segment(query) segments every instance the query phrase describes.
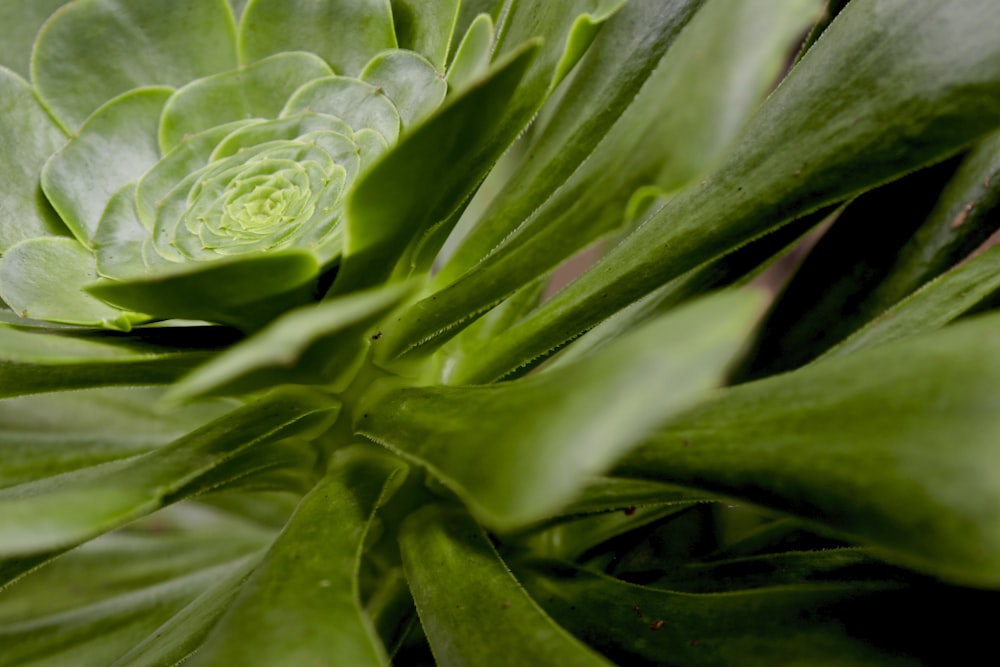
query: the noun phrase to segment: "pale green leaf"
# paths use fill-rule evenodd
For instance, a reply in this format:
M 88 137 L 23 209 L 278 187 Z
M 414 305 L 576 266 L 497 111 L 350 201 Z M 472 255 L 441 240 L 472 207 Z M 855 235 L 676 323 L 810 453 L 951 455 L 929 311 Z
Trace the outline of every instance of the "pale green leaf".
M 63 148 L 54 154 L 41 173 L 41 184 L 48 199 L 81 244 L 89 245 L 93 241 L 101 216 L 112 195 L 127 183 L 139 178 L 159 161 L 160 155 L 156 137 L 161 110 L 173 91 L 168 88 L 143 88 L 119 96 L 97 110 Z
M 421 56 L 403 50 L 391 50 L 378 55 L 367 65 L 360 76 L 361 80 L 382 90 L 391 101 L 399 113 L 402 129 L 406 130 L 431 113 L 442 103 L 447 92 L 447 86 L 443 77 L 430 62 Z
M 424 0 L 391 0 L 392 10 L 396 33 L 400 47 L 417 52 L 429 60 L 438 71 L 443 71 L 449 54 L 449 50 L 462 2 L 461 0 L 437 0 L 431 3 Z
M 653 322 L 578 363 L 509 382 L 489 386 L 397 388 L 388 380 L 369 391 L 355 412 L 355 429 L 426 467 L 470 506 L 471 511 L 492 527 L 513 528 L 550 516 L 578 494 L 590 475 L 599 474 L 671 416 L 693 405 L 720 383 L 758 315 L 761 305 L 758 292 L 728 292 L 696 303 Z
M 299 88 L 288 101 L 281 113 L 282 118 L 305 112 L 328 115 L 342 120 L 355 131 L 367 128 L 375 130 L 391 144 L 397 140 L 400 132 L 400 116 L 394 105 L 376 86 L 347 77 L 333 76 L 313 81 Z
M 173 0 L 82 0 L 70 4 L 45 25 L 35 44 L 32 60 L 32 80 L 43 102 L 67 129 L 76 130 L 95 109 L 118 95 L 134 88 L 159 85 L 177 87 L 204 76 L 232 69 L 236 66 L 235 31 L 231 10 L 225 0 L 204 0 L 180 4 Z
M 436 506 L 428 506 L 415 513 L 403 524 L 400 540 L 404 569 L 412 591 L 423 628 L 439 665 L 446 667 L 461 665 L 481 665 L 521 667 L 528 664 L 573 665 L 584 667 L 610 667 L 610 663 L 570 635 L 545 614 L 524 590 L 501 559 L 480 527 L 466 515 Z
M 81 289 L 98 278 L 95 256 L 72 238 L 43 237 L 23 241 L 10 248 L 0 259 L 0 294 L 5 302 L 21 316 L 85 326 L 95 326 L 126 331 L 135 323 L 147 320 L 146 316 L 112 307 Z
M 0 40 L 0 67 L 6 67 L 26 79 L 30 77 L 30 64 L 32 48 L 36 34 L 50 15 L 67 1 L 65 0 L 8 0 L 0 4 L 0 24 L 5 30 L 4 40 Z
M 457 48 L 455 56 L 450 65 L 447 74 L 447 80 L 450 87 L 455 90 L 460 90 L 468 86 L 476 79 L 487 72 L 492 54 L 493 38 L 493 21 L 489 15 L 484 14 L 476 17 L 467 30 Z
M 245 9 L 240 24 L 239 45 L 242 63 L 249 63 L 271 55 L 288 51 L 310 51 L 326 60 L 339 75 L 356 76 L 368 61 L 380 51 L 397 46 L 390 0 L 250 0 Z
M 175 147 L 186 137 L 233 121 L 257 118 L 276 118 L 290 95 L 299 87 L 312 80 L 332 75 L 332 71 L 324 61 L 313 54 L 300 52 L 289 52 L 275 55 L 232 71 L 200 79 L 181 88 L 171 98 L 164 109 L 159 128 L 159 144 L 164 155 Z
M 0 252 L 4 252 L 19 241 L 42 236 L 66 235 L 67 231 L 41 192 L 39 175 L 45 162 L 65 142 L 66 137 L 37 101 L 31 88 L 15 74 L 0 67 L 0 137 L 0 155 L 4 156 L 0 163 Z M 9 7 L 5 3 L 0 12 Z

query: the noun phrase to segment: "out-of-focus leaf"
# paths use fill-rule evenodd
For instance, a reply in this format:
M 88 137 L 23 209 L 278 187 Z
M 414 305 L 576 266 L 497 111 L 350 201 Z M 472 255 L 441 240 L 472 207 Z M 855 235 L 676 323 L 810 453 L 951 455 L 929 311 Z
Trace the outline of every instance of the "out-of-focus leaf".
M 81 244 L 89 245 L 93 240 L 104 209 L 111 196 L 128 182 L 138 179 L 160 159 L 156 136 L 161 110 L 173 89 L 159 87 L 135 90 L 116 98 L 97 110 L 63 148 L 54 154 L 41 173 L 42 186 L 49 200 Z
M 704 502 L 718 499 L 714 494 L 647 480 L 629 479 L 604 476 L 595 476 L 587 481 L 576 499 L 563 509 L 563 513 L 567 515 L 620 510 L 643 505 L 664 504 L 686 504 L 692 502 Z
M 848 539 L 877 547 L 879 557 L 959 582 L 987 586 L 1000 586 L 1000 482 L 994 472 L 1000 461 L 1000 414 L 994 389 L 1000 378 L 1000 318 L 993 316 L 957 324 L 939 332 L 816 363 L 792 373 L 736 387 L 717 400 L 688 413 L 624 458 L 614 474 L 694 486 L 798 516 Z
M 96 326 L 126 331 L 135 323 L 150 319 L 144 315 L 126 312 L 111 306 L 82 290 L 81 286 L 91 283 L 98 278 L 95 256 L 73 239 L 57 237 L 42 237 L 23 241 L 10 248 L 0 259 L 0 295 L 11 308 L 23 316 L 85 326 Z
M 45 162 L 65 141 L 66 137 L 40 105 L 26 82 L 0 66 L 0 115 L 3 119 L 0 129 L 0 153 L 4 158 L 0 163 L 0 251 L 5 252 L 18 241 L 41 236 L 66 235 L 67 231 L 44 197 L 40 188 L 39 175 Z M 11 3 L 4 3 L 0 13 L 11 7 Z
M 391 285 L 366 292 L 354 293 L 316 305 L 304 307 L 283 316 L 250 338 L 230 348 L 170 388 L 168 400 L 179 401 L 207 395 L 229 395 L 253 392 L 279 384 L 291 383 L 306 384 L 341 384 L 355 373 L 369 342 L 364 336 L 387 312 L 410 294 L 416 286 L 412 283 Z
M 160 626 L 206 589 L 211 593 L 217 582 L 239 578 L 260 557 L 252 555 L 266 545 L 269 536 L 261 530 L 257 535 L 245 530 L 221 530 L 216 526 L 211 536 L 205 532 L 177 535 L 110 535 L 75 550 L 4 591 L 0 598 L 0 655 L 6 664 L 45 667 L 70 664 L 82 667 L 106 667 L 131 648 L 159 631 Z
M 161 397 L 162 391 L 144 388 L 110 388 L 71 392 L 62 392 L 0 400 L 0 423 L 4 424 L 0 436 L 0 487 L 22 483 L 113 460 L 141 454 L 182 436 L 235 406 L 229 401 L 202 402 L 168 412 L 157 411 L 153 407 Z
M 500 558 L 479 526 L 464 514 L 435 506 L 428 506 L 412 515 L 403 525 L 400 541 L 404 567 L 423 627 L 439 665 L 490 665 L 519 667 L 530 664 L 593 666 L 609 667 L 610 663 L 571 636 L 548 617 L 527 594 Z
M 591 269 L 523 322 L 509 330 L 489 351 L 507 371 L 566 341 L 673 278 L 803 214 L 842 200 L 945 157 L 1000 125 L 1000 43 L 994 37 L 1000 29 L 1000 7 L 989 0 L 959 0 L 945 5 L 933 0 L 868 0 L 849 4 L 760 109 L 740 145 L 702 187 L 693 187 L 673 198 Z M 467 316 L 467 310 L 442 309 L 444 313 Z M 409 343 L 421 340 L 415 329 Z
M 894 603 L 913 596 L 892 583 L 832 583 L 763 588 L 722 594 L 687 594 L 634 585 L 569 566 L 552 565 L 538 568 L 517 568 L 517 573 L 537 602 L 557 621 L 622 665 L 672 665 L 696 667 L 715 665 L 808 665 L 896 667 L 921 665 L 919 658 L 902 656 L 893 642 L 898 634 L 896 614 L 876 615 L 874 609 L 895 608 Z M 919 644 L 921 638 L 910 638 L 911 644 Z
M 168 102 L 160 119 L 158 134 L 161 151 L 165 154 L 178 145 L 185 137 L 234 121 L 256 118 L 274 118 L 278 116 L 289 96 L 300 86 L 312 80 L 332 75 L 333 71 L 322 59 L 310 53 L 289 52 L 275 55 L 233 71 L 215 75 L 189 84 L 178 90 Z
M 335 662 L 347 665 L 385 665 L 389 661 L 359 598 L 357 579 L 362 549 L 376 509 L 390 497 L 405 477 L 406 467 L 399 459 L 365 446 L 340 450 L 333 455 L 327 476 L 305 497 L 259 567 L 246 582 L 202 648 L 195 655 L 189 664 L 222 667 L 258 664 L 294 666 Z
M 197 78 L 232 69 L 236 66 L 235 30 L 231 10 L 225 0 L 207 0 L 179 5 L 173 0 L 83 0 L 70 4 L 45 24 L 36 41 L 32 57 L 32 80 L 41 100 L 67 129 L 76 130 L 96 108 L 123 92 L 139 87 L 159 85 L 177 87 Z
M 712 167 L 724 156 L 784 67 L 789 47 L 816 18 L 818 0 L 739 0 L 715 0 L 696 13 L 650 74 L 653 61 L 642 61 L 641 76 L 649 76 L 635 97 L 618 97 L 607 89 L 610 71 L 599 67 L 597 97 L 628 107 L 597 115 L 597 123 L 615 123 L 611 129 L 596 125 L 599 141 L 587 142 L 565 160 L 552 154 L 560 144 L 556 141 L 543 147 L 541 170 L 554 170 L 537 191 L 531 180 L 525 181 L 529 208 L 514 207 L 528 218 L 509 218 L 502 200 L 494 211 L 501 219 L 476 250 L 490 254 L 466 258 L 465 262 L 481 260 L 462 277 L 405 311 L 397 328 L 398 353 L 456 332 L 454 328 L 516 290 L 524 280 L 537 277 L 598 237 L 621 226 L 632 193 L 650 183 L 671 190 L 688 183 Z M 671 5 L 675 13 L 663 11 L 666 35 L 653 34 L 646 58 L 663 51 L 661 43 L 671 38 L 688 13 Z M 573 97 L 568 107 L 589 114 L 591 101 Z M 637 74 L 621 64 L 611 70 L 621 74 Z M 591 86 L 589 77 L 581 77 L 583 89 Z M 586 124 L 569 126 L 586 132 Z M 492 381 L 496 375 L 474 381 Z
M 428 59 L 438 71 L 444 71 L 454 30 L 457 22 L 460 8 L 463 3 L 459 0 L 437 0 L 433 3 L 422 0 L 391 0 L 393 19 L 396 34 L 401 47 L 419 53 Z
M 395 263 L 407 248 L 435 225 L 448 217 L 472 192 L 501 153 L 515 137 L 514 133 L 498 133 L 497 123 L 503 115 L 506 101 L 518 84 L 536 49 L 530 44 L 496 67 L 490 76 L 448 103 L 431 118 L 403 139 L 384 160 L 380 161 L 357 183 L 347 203 L 347 237 L 344 263 L 334 287 L 335 293 L 376 285 L 390 275 Z
M 271 55 L 288 51 L 310 51 L 324 58 L 339 75 L 356 76 L 367 62 L 380 51 L 397 46 L 390 0 L 339 0 L 335 2 L 315 2 L 311 0 L 251 0 L 244 11 L 240 25 L 239 44 L 241 62 L 250 63 Z
M 303 433 L 314 433 L 322 429 L 339 407 L 332 399 L 321 399 L 307 392 L 288 390 L 232 412 L 163 447 L 136 457 L 70 472 L 0 490 L 0 552 L 6 557 L 22 557 L 76 545 L 171 503 L 245 474 L 245 469 L 227 464 L 254 448 L 273 446 L 279 440 Z
M 739 353 L 761 307 L 759 292 L 729 292 L 698 302 L 655 321 L 576 364 L 505 383 L 490 386 L 397 388 L 389 379 L 371 389 L 354 413 L 356 430 L 428 468 L 468 504 L 472 512 L 493 527 L 514 528 L 547 517 L 576 496 L 590 475 L 598 474 L 668 418 L 700 400 L 721 381 L 735 356 Z
M 188 350 L 167 345 L 152 345 L 110 336 L 75 336 L 64 330 L 38 331 L 10 325 L 0 325 L 0 398 L 44 392 L 114 385 L 154 385 L 172 382 L 208 357 L 205 350 Z

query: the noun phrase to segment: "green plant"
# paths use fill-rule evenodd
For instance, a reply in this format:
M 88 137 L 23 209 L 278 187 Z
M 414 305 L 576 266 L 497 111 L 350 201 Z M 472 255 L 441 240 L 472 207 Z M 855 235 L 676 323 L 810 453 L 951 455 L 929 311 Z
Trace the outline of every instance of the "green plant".
M 992 246 L 1000 179 L 1000 8 L 994 0 L 325 0 L 8 0 L 0 5 L 0 297 L 0 587 L 0 665 L 88 666 L 457 664 L 872 665 L 955 664 L 992 625 L 984 615 L 1000 582 L 1000 316 L 991 312 L 1000 286 L 1000 255 Z M 585 249 L 601 258 L 555 295 L 546 294 L 557 266 Z M 758 286 L 775 275 L 788 280 L 777 296 Z

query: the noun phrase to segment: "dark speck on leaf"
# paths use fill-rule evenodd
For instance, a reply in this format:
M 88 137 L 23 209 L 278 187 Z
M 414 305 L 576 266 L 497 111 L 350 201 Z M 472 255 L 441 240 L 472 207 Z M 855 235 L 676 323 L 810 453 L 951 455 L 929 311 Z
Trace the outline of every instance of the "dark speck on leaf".
M 634 507 L 629 507 L 624 509 L 624 514 L 627 516 L 631 516 L 635 514 L 638 508 Z
M 510 608 L 512 604 L 512 602 L 508 600 L 506 600 L 501 604 L 501 608 L 506 609 Z
M 699 644 L 698 640 L 691 640 L 690 642 L 690 646 L 695 647 L 697 647 Z
M 649 629 L 655 631 L 660 629 L 665 625 L 665 621 L 658 619 L 650 624 Z
M 633 606 L 632 604 L 632 609 L 636 616 L 641 618 L 643 615 L 643 613 L 639 605 L 635 604 Z
M 372 335 L 371 338 L 374 342 L 374 340 L 379 340 L 382 336 L 383 335 L 381 331 L 379 331 Z

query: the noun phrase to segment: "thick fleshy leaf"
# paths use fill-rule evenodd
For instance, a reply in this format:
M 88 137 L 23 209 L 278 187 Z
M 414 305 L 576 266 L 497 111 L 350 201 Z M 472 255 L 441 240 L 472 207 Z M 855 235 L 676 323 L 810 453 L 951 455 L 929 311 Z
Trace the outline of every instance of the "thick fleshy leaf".
M 70 4 L 45 25 L 35 44 L 32 60 L 32 80 L 43 102 L 69 130 L 77 129 L 95 109 L 120 94 L 134 88 L 159 85 L 177 87 L 204 76 L 233 69 L 236 65 L 235 30 L 231 10 L 225 0 L 205 0 L 180 4 L 173 0 L 83 0 Z
M 391 0 L 394 25 L 399 44 L 403 48 L 417 52 L 429 60 L 438 71 L 444 71 L 454 30 L 458 19 L 459 10 L 462 4 L 461 0 L 438 0 L 434 2 L 427 2 L 423 0 Z
M 388 664 L 388 659 L 360 602 L 357 579 L 362 550 L 375 510 L 387 500 L 405 478 L 406 466 L 400 460 L 365 446 L 338 451 L 333 455 L 327 476 L 305 497 L 253 575 L 248 579 L 204 645 L 188 663 L 194 666 L 224 667 L 263 663 L 274 667 L 330 663 L 361 666 Z
M 66 145 L 47 162 L 41 176 L 42 186 L 49 200 L 81 244 L 88 245 L 93 241 L 101 217 L 112 195 L 127 183 L 136 180 L 159 161 L 160 156 L 156 136 L 161 110 L 173 90 L 161 87 L 136 90 L 116 98 L 96 111 Z
M 936 333 L 813 364 L 798 371 L 734 388 L 720 399 L 685 415 L 625 457 L 615 474 L 695 486 L 799 516 L 851 540 L 873 545 L 885 559 L 964 583 L 1000 586 L 1000 485 L 994 471 L 1000 459 L 1000 421 L 994 388 L 1000 377 L 1000 318 L 991 316 L 955 325 Z
M 0 26 L 4 26 L 5 32 L 4 40 L 0 40 L 0 67 L 6 67 L 26 79 L 30 77 L 30 63 L 33 44 L 37 33 L 47 18 L 61 6 L 66 3 L 66 0 L 9 0 L 0 5 Z
M 157 390 L 132 387 L 56 393 L 0 400 L 0 422 L 3 426 L 0 438 L 0 487 L 10 486 L 109 461 L 144 453 L 182 436 L 235 406 L 227 401 L 202 402 L 166 413 L 153 408 L 163 393 Z
M 66 235 L 67 231 L 42 194 L 39 175 L 45 162 L 66 141 L 66 137 L 39 104 L 30 87 L 22 79 L 0 66 L 0 135 L 0 155 L 5 156 L 0 163 L 0 252 L 4 252 L 19 241 L 42 236 Z
M 538 569 L 518 568 L 517 572 L 539 604 L 559 622 L 622 665 L 672 665 L 696 667 L 724 664 L 758 666 L 781 664 L 891 667 L 914 667 L 924 663 L 916 656 L 906 656 L 899 643 L 912 650 L 923 642 L 922 637 L 905 637 L 911 626 L 899 622 L 897 605 L 918 601 L 921 593 L 902 590 L 894 583 L 833 583 L 763 588 L 723 594 L 687 594 L 634 585 L 568 566 L 553 565 Z M 907 620 L 920 621 L 917 613 L 906 613 Z M 920 605 L 922 614 L 933 610 L 927 603 Z
M 311 300 L 320 268 L 313 253 L 303 250 L 286 250 L 265 255 L 256 255 L 234 259 L 178 265 L 178 270 L 142 279 L 137 278 L 127 281 L 105 281 L 89 284 L 85 290 L 101 299 L 124 308 L 140 306 L 156 317 L 202 320 L 232 325 L 245 330 L 257 329 L 282 312 Z
M 391 144 L 398 139 L 400 128 L 399 114 L 392 102 L 375 86 L 347 77 L 334 76 L 314 81 L 301 87 L 288 101 L 281 113 L 282 118 L 305 112 L 311 112 L 333 116 L 344 121 L 355 131 L 367 128 L 377 131 Z
M 494 211 L 501 219 L 479 250 L 495 249 L 460 279 L 417 305 L 402 318 L 400 340 L 411 345 L 429 340 L 507 296 L 527 278 L 541 275 L 598 237 L 620 227 L 633 192 L 650 183 L 670 190 L 686 184 L 713 167 L 726 153 L 785 66 L 788 50 L 816 18 L 819 0 L 739 0 L 716 0 L 701 7 L 663 57 L 634 98 L 616 98 L 610 91 L 598 89 L 602 98 L 612 97 L 617 104 L 629 104 L 616 119 L 613 112 L 598 118 L 605 123 L 616 121 L 599 142 L 581 146 L 581 152 L 565 161 L 551 154 L 559 142 L 543 148 L 555 175 L 542 183 L 558 190 L 535 189 L 530 180 L 524 182 L 529 195 L 528 209 L 516 208 L 529 219 L 509 218 L 501 201 Z M 664 39 L 670 39 L 686 13 L 667 14 Z M 650 56 L 659 51 L 658 39 L 646 54 Z M 496 378 L 481 376 L 483 382 Z
M 207 351 L 146 342 L 112 337 L 74 336 L 70 331 L 38 331 L 5 324 L 0 327 L 0 396 L 4 398 L 43 392 L 115 385 L 158 385 L 172 382 L 208 357 Z
M 101 327 L 128 331 L 135 322 L 149 319 L 144 315 L 127 312 L 111 306 L 83 291 L 82 287 L 98 279 L 95 256 L 73 239 L 50 237 L 30 239 L 17 244 L 6 252 L 0 260 L 0 295 L 9 306 L 22 316 L 70 324 Z
M 186 137 L 234 121 L 255 118 L 276 118 L 291 94 L 302 85 L 312 80 L 332 75 L 332 71 L 322 59 L 310 53 L 290 52 L 281 53 L 238 69 L 198 80 L 178 90 L 164 108 L 159 129 L 159 144 L 164 155 L 175 147 Z
M 73 546 L 190 495 L 246 474 L 239 457 L 254 450 L 274 448 L 279 440 L 300 434 L 320 432 L 336 414 L 338 405 L 330 399 L 321 399 L 304 391 L 286 391 L 235 411 L 165 446 L 140 456 L 66 473 L 0 490 L 0 552 L 6 557 L 23 557 Z
M 494 23 L 489 15 L 484 14 L 476 17 L 467 30 L 456 50 L 456 54 L 449 67 L 447 75 L 447 81 L 452 89 L 461 90 L 487 71 L 489 66 L 493 43 L 494 33 Z
M 610 667 L 610 663 L 571 636 L 544 613 L 524 590 L 501 559 L 480 527 L 463 513 L 429 505 L 413 515 L 403 524 L 400 541 L 404 567 L 424 630 L 438 664 L 447 667 L 462 665 L 488 665 L 520 667 L 529 664 L 574 665 L 582 667 Z
M 309 0 L 251 0 L 247 5 L 240 24 L 239 47 L 242 62 L 249 63 L 271 55 L 288 51 L 311 51 L 326 60 L 339 75 L 356 76 L 368 61 L 380 51 L 397 46 L 390 0 L 343 0 L 320 2 Z
M 721 381 L 757 318 L 761 304 L 759 293 L 746 291 L 726 293 L 692 304 L 633 332 L 578 364 L 493 386 L 397 388 L 389 381 L 373 388 L 355 412 L 355 429 L 428 468 L 471 507 L 471 511 L 493 527 L 514 528 L 549 516 L 579 493 L 590 475 L 599 474 L 664 420 L 699 401 Z
M 759 110 L 740 146 L 702 187 L 693 187 L 671 200 L 583 276 L 498 341 L 493 352 L 509 370 L 567 340 L 669 280 L 803 214 L 844 199 L 945 157 L 1000 125 L 1000 43 L 994 37 L 1000 29 L 1000 7 L 989 0 L 961 0 L 944 5 L 934 0 L 870 0 L 850 3 Z
M 355 293 L 288 313 L 248 339 L 230 348 L 173 386 L 168 397 L 176 402 L 211 395 L 229 395 L 254 392 L 280 384 L 344 384 L 358 369 L 369 343 L 365 335 L 384 315 L 412 292 L 416 285 L 407 283 L 387 286 L 366 292 Z M 378 332 L 372 335 L 377 340 Z
M 398 111 L 403 131 L 407 129 L 432 112 L 442 103 L 447 92 L 447 85 L 442 76 L 429 61 L 416 54 L 400 50 L 392 50 L 378 55 L 367 65 L 360 76 L 361 80 L 383 90 Z
M 403 139 L 386 157 L 364 175 L 350 195 L 347 206 L 347 235 L 344 264 L 334 288 L 337 293 L 375 285 L 390 275 L 396 262 L 410 244 L 415 243 L 436 224 L 444 220 L 468 197 L 516 134 L 499 133 L 496 124 L 504 114 L 504 104 L 518 84 L 535 51 L 535 46 L 529 45 L 498 66 L 489 77 L 452 100 L 429 120 Z

